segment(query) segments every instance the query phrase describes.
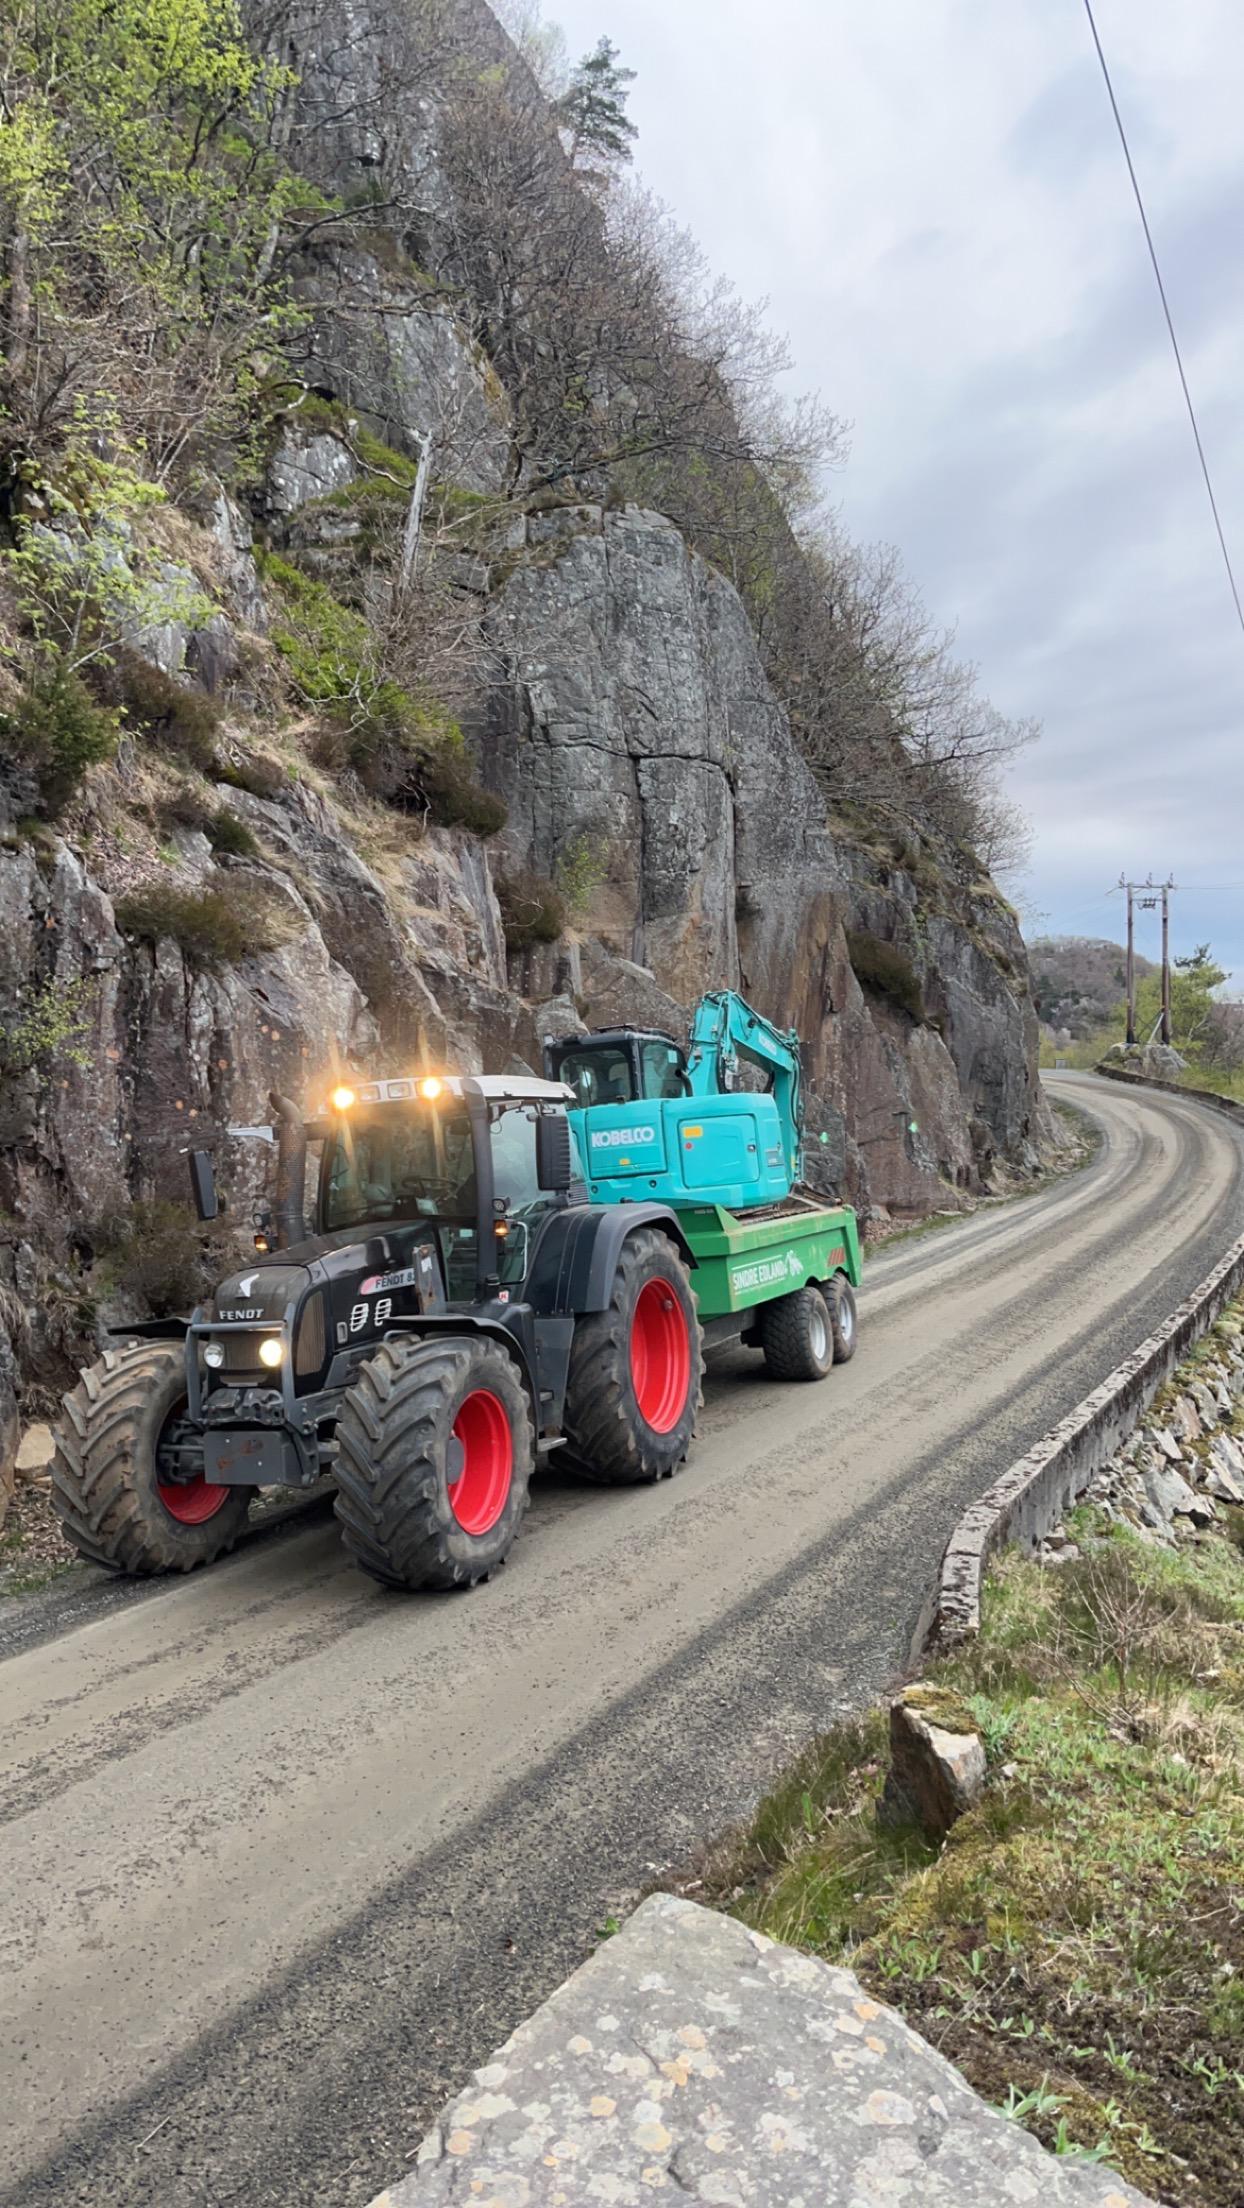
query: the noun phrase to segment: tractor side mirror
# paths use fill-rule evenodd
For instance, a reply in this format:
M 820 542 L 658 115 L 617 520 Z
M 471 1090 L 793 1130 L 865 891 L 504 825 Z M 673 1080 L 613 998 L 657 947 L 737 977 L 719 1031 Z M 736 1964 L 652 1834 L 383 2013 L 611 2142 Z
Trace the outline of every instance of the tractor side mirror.
M 215 1184 L 213 1167 L 209 1153 L 203 1150 L 192 1150 L 189 1154 L 189 1168 L 193 1200 L 198 1218 L 205 1223 L 214 1221 L 219 1214 L 220 1204 Z
M 537 1184 L 541 1191 L 559 1194 L 570 1189 L 574 1179 L 574 1165 L 569 1121 L 564 1113 L 550 1114 L 541 1113 L 536 1122 L 536 1154 Z

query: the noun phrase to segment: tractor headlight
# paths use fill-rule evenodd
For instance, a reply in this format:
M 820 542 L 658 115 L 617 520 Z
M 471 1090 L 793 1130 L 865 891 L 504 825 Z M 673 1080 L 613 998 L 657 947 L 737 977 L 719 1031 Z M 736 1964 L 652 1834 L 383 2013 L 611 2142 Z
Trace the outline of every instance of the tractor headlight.
M 203 1351 L 204 1364 L 214 1371 L 223 1367 L 225 1360 L 225 1351 L 224 1344 L 216 1340 L 210 1340 L 205 1345 Z
M 260 1342 L 258 1354 L 260 1362 L 270 1370 L 279 1366 L 283 1360 L 284 1350 L 282 1340 L 276 1336 L 268 1336 Z

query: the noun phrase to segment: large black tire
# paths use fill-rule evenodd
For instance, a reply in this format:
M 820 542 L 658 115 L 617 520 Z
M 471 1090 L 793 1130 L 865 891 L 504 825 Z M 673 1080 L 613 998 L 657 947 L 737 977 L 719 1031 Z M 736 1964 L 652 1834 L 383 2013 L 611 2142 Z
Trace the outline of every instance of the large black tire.
M 159 1480 L 161 1446 L 166 1448 L 186 1404 L 184 1347 L 179 1343 L 153 1341 L 105 1353 L 64 1400 L 52 1465 L 52 1501 L 66 1534 L 83 1556 L 120 1573 L 139 1575 L 190 1570 L 210 1562 L 234 1545 L 249 1513 L 250 1489 L 205 1485 L 201 1474 L 190 1485 Z M 191 1453 L 196 1445 L 193 1434 L 184 1437 Z
M 760 1306 L 758 1328 L 767 1369 L 774 1378 L 793 1381 L 818 1381 L 827 1376 L 835 1359 L 830 1311 L 818 1287 L 810 1285 Z
M 853 1357 L 856 1348 L 858 1329 L 857 1307 L 853 1289 L 844 1275 L 836 1274 L 825 1286 L 823 1292 L 829 1312 L 833 1341 L 835 1363 L 845 1363 Z
M 624 1241 L 607 1310 L 585 1316 L 576 1326 L 572 1346 L 565 1409 L 565 1428 L 570 1452 L 583 1475 L 598 1485 L 650 1483 L 672 1474 L 687 1459 L 702 1399 L 702 1336 L 688 1270 L 677 1247 L 659 1229 L 639 1228 Z M 667 1371 L 657 1370 L 650 1385 L 635 1361 L 636 1330 L 646 1330 L 642 1314 L 652 1312 L 658 1356 L 663 1333 L 670 1332 L 674 1349 Z M 656 1422 L 641 1409 L 641 1393 Z
M 526 1511 L 535 1455 L 531 1405 L 513 1360 L 502 1347 L 485 1339 L 430 1343 L 410 1338 L 386 1341 L 363 1366 L 345 1396 L 336 1431 L 339 1447 L 335 1509 L 346 1549 L 363 1570 L 385 1585 L 406 1589 L 470 1587 L 487 1578 L 506 1559 Z M 462 1435 L 455 1430 L 469 1398 Z M 466 1496 L 460 1486 L 467 1477 L 474 1483 Z M 457 1486 L 461 1519 L 450 1492 Z M 508 1465 L 501 1463 L 508 1429 Z

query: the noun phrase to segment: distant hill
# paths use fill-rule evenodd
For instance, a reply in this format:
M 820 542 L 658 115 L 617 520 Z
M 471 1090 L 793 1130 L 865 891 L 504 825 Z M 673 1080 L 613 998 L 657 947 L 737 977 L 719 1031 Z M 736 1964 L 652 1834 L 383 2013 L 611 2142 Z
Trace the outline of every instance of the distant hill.
M 1062 936 L 1036 939 L 1028 945 L 1034 997 L 1040 1021 L 1055 1030 L 1066 1029 L 1074 1037 L 1085 1037 L 1108 1022 L 1126 993 L 1126 954 L 1123 946 L 1107 940 Z M 1137 980 L 1157 970 L 1152 961 L 1137 955 L 1135 962 Z

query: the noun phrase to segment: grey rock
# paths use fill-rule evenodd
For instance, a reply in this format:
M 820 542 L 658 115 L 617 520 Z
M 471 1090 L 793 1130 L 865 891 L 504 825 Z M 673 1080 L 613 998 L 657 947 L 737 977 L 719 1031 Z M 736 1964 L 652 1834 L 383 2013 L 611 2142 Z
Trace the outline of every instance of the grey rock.
M 1153 1433 L 1153 1440 L 1159 1452 L 1174 1465 L 1183 1462 L 1182 1452 L 1178 1442 L 1173 1434 L 1166 1427 L 1157 1427 Z
M 1201 1506 L 1194 1491 L 1182 1474 L 1172 1469 L 1155 1466 L 1145 1473 L 1145 1485 L 1150 1502 L 1162 1522 L 1167 1523 L 1176 1515 L 1194 1516 Z
M 1212 1428 L 1218 1424 L 1219 1410 L 1215 1397 L 1203 1382 L 1195 1382 L 1190 1391 L 1203 1428 Z
M 9 1333 L 0 1317 L 0 1528 L 2 1528 L 14 1488 L 21 1429 L 18 1405 L 18 1371 L 16 1358 Z
M 1234 1437 L 1220 1432 L 1214 1436 L 1211 1446 L 1212 1454 L 1220 1467 L 1236 1478 L 1244 1477 L 1244 1455 Z
M 268 465 L 267 488 L 269 501 L 275 513 L 287 518 L 303 506 L 357 480 L 363 471 L 341 439 L 328 431 L 301 432 L 297 427 L 295 418 L 290 421 Z
M 724 2208 L 840 2208 L 890 2201 L 926 2208 L 1145 2208 L 1145 2198 L 1112 2172 L 1049 2156 L 1026 2132 L 980 2100 L 952 2067 L 888 2009 L 868 1998 L 852 1974 L 795 1951 L 686 1901 L 659 1894 L 651 1899 L 506 2042 L 446 2110 L 420 2147 L 414 2171 L 379 2197 L 372 2208 L 440 2208 L 478 2202 L 497 2208 L 587 2208 L 592 2201 L 639 2208 L 661 2193 Z
M 966 1710 L 960 1711 L 944 1690 L 916 1683 L 893 1701 L 890 1710 L 890 1762 L 880 1811 L 885 1822 L 915 1822 L 930 1838 L 939 1839 L 981 1798 L 987 1776 L 984 1747 Z
M 1195 1440 L 1201 1437 L 1202 1425 L 1197 1406 L 1190 1394 L 1183 1394 L 1176 1398 L 1169 1413 L 1172 1425 L 1181 1440 Z

